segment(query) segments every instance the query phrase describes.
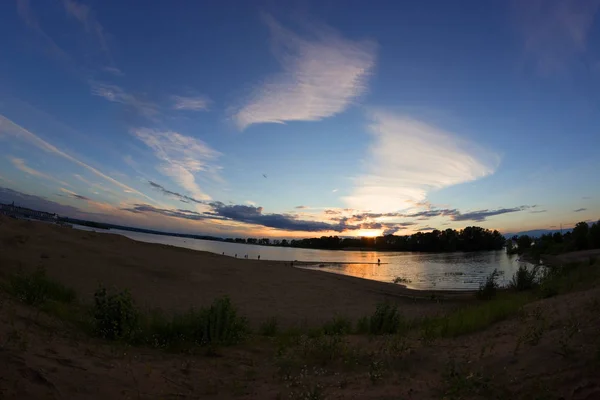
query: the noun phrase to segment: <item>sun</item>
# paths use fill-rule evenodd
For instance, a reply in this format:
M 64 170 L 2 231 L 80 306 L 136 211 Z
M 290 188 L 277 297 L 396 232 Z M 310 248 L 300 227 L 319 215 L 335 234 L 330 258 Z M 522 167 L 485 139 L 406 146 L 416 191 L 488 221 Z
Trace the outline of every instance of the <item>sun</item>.
M 363 229 L 365 230 L 361 230 L 357 231 L 357 235 L 355 236 L 362 237 L 376 237 L 381 235 L 381 231 L 379 230 L 367 229 Z

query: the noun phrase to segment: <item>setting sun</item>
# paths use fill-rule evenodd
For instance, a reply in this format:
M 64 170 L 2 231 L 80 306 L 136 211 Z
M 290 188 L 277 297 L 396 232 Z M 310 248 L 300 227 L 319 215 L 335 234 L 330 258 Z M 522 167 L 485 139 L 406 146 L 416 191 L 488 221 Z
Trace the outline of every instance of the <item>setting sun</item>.
M 381 230 L 365 229 L 366 230 L 361 230 L 357 231 L 357 235 L 355 236 L 362 237 L 376 237 L 381 235 Z

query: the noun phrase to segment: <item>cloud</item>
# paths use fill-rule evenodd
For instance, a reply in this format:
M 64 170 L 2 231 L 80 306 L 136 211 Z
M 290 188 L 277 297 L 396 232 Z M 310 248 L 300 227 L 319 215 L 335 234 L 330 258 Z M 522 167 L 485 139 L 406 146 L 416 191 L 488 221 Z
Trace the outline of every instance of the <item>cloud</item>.
M 172 96 L 171 98 L 173 102 L 172 108 L 176 110 L 204 111 L 208 110 L 208 108 L 211 102 L 207 97 L 202 96 L 192 97 L 176 96 Z
M 528 213 L 535 214 L 541 213 L 545 213 L 548 211 L 546 210 L 533 210 L 535 211 L 531 211 Z
M 366 165 L 366 173 L 355 178 L 353 193 L 342 199 L 352 208 L 382 212 L 406 209 L 424 200 L 430 191 L 478 179 L 493 173 L 499 163 L 499 157 L 439 129 L 411 118 L 380 111 L 371 113 L 372 123 L 368 128 L 374 140 L 368 150 Z
M 108 66 L 103 68 L 104 71 L 112 74 L 116 76 L 124 76 L 125 74 L 119 68 L 112 66 Z
M 107 43 L 103 27 L 96 19 L 93 12 L 89 6 L 78 2 L 74 0 L 63 0 L 63 4 L 68 15 L 78 20 L 83 26 L 86 32 L 94 36 L 98 42 L 102 50 L 106 55 L 111 63 L 112 65 L 113 62 Z M 118 71 L 117 67 L 109 67 L 114 71 Z
M 503 208 L 495 210 L 481 210 L 464 213 L 458 213 L 450 218 L 454 221 L 476 221 L 480 222 L 485 220 L 488 217 L 509 213 L 517 212 L 529 209 L 536 206 L 519 206 L 521 207 L 507 208 Z
M 543 74 L 551 74 L 561 71 L 574 60 L 586 53 L 588 36 L 594 22 L 596 14 L 600 7 L 600 0 L 567 1 L 563 0 L 538 0 L 534 1 L 516 1 L 517 22 L 524 40 L 525 54 L 535 63 L 537 70 Z
M 332 190 L 332 193 L 335 193 L 339 190 L 336 188 Z
M 80 200 L 88 201 L 89 202 L 94 201 L 86 196 L 80 195 L 74 192 L 64 188 L 60 188 L 61 191 L 68 194 L 71 197 Z
M 159 171 L 163 174 L 170 177 L 200 201 L 208 200 L 212 198 L 202 190 L 196 181 L 196 175 L 202 173 L 202 178 L 220 182 L 221 180 L 219 172 L 221 168 L 215 163 L 221 154 L 199 139 L 187 136 L 171 131 L 161 131 L 145 128 L 131 129 L 131 133 L 153 150 L 155 155 L 162 163 L 159 167 Z
M 32 11 L 29 0 L 17 0 L 17 12 L 19 16 L 26 24 L 33 31 L 44 41 L 47 51 L 54 57 L 60 61 L 69 63 L 73 63 L 71 57 L 42 29 L 36 16 Z
M 49 175 L 34 169 L 26 165 L 25 160 L 19 158 L 13 157 L 8 157 L 12 164 L 18 169 L 28 174 L 47 180 L 54 181 L 66 186 L 71 186 L 65 182 L 55 178 Z
M 2 115 L 0 113 L 0 137 L 3 135 L 9 135 L 26 142 L 44 151 L 64 158 L 88 170 L 98 176 L 130 193 L 134 193 L 149 200 L 154 203 L 157 203 L 152 198 L 110 177 L 93 167 L 88 165 L 66 153 L 27 130 L 16 124 Z
M 142 115 L 150 119 L 154 119 L 159 113 L 159 109 L 157 105 L 151 102 L 142 100 L 131 94 L 124 91 L 123 89 L 116 85 L 103 83 L 94 81 L 90 82 L 92 96 L 93 95 L 102 97 L 109 101 L 122 104 L 132 108 Z
M 208 204 L 204 201 L 198 200 L 188 196 L 172 191 L 165 189 L 163 186 L 152 181 L 148 181 L 148 182 L 153 188 L 157 189 L 166 195 L 175 197 L 181 200 L 181 201 L 189 203 L 189 202 L 193 202 L 199 204 Z
M 243 130 L 251 124 L 264 123 L 284 123 L 288 121 L 317 121 L 342 112 L 351 105 L 353 100 L 362 94 L 366 88 L 365 81 L 375 64 L 375 43 L 368 41 L 354 41 L 343 38 L 338 33 L 327 27 L 312 29 L 310 37 L 303 37 L 283 27 L 270 16 L 265 16 L 265 21 L 270 29 L 274 53 L 284 71 L 268 78 L 255 89 L 246 103 L 236 111 L 233 117 L 239 128 Z
M 580 208 L 573 211 L 574 212 L 582 212 L 587 210 L 587 208 Z
M 303 205 L 299 205 L 301 206 L 297 206 L 294 208 L 299 209 L 307 209 L 310 207 Z

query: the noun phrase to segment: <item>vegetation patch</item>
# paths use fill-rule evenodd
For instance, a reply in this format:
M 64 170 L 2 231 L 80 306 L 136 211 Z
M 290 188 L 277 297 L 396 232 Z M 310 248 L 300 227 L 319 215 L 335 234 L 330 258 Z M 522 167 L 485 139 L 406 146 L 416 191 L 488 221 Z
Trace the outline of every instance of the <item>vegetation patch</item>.
M 76 299 L 76 292 L 60 283 L 48 277 L 44 268 L 39 268 L 35 271 L 28 274 L 21 272 L 14 274 L 9 277 L 7 289 L 11 294 L 24 303 L 31 305 L 39 306 L 49 301 L 53 301 L 65 303 L 73 303 Z

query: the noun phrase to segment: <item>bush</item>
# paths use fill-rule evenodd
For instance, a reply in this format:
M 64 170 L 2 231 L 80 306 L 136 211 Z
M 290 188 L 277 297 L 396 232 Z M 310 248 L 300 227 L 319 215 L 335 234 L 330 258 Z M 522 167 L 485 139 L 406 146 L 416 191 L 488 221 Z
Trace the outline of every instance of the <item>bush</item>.
M 403 331 L 406 327 L 402 316 L 399 312 L 397 306 L 386 300 L 385 302 L 378 304 L 373 315 L 368 318 L 361 319 L 358 324 L 358 331 L 362 333 L 366 332 L 374 335 L 393 334 Z
M 495 268 L 494 271 L 486 278 L 485 283 L 481 284 L 478 291 L 476 295 L 477 298 L 483 300 L 490 300 L 496 296 L 497 290 L 499 286 L 497 282 L 498 277 L 499 273 Z
M 279 329 L 278 322 L 276 318 L 272 317 L 262 323 L 259 330 L 259 333 L 264 336 L 270 336 L 270 337 L 274 336 L 278 333 Z
M 126 340 L 132 340 L 139 331 L 139 313 L 129 292 L 124 291 L 114 294 L 108 294 L 106 288 L 101 287 L 94 293 L 94 307 L 93 311 L 94 321 L 94 332 L 99 336 L 106 339 L 113 340 L 123 339 Z
M 229 345 L 241 342 L 249 331 L 247 320 L 237 315 L 237 311 L 227 296 L 215 300 L 209 309 L 191 310 L 183 314 L 175 315 L 171 321 L 161 316 L 155 316 L 149 325 L 146 339 L 152 346 L 163 347 L 185 344 L 210 345 Z
M 48 278 L 44 268 L 38 268 L 35 272 L 28 274 L 20 273 L 10 276 L 9 281 L 9 291 L 21 301 L 30 305 L 40 305 L 45 303 L 50 300 L 65 303 L 71 303 L 75 301 L 76 297 L 76 291 Z
M 352 322 L 347 318 L 340 316 L 336 316 L 330 321 L 324 324 L 323 329 L 323 333 L 326 335 L 340 335 L 349 334 L 352 330 Z
M 538 286 L 539 282 L 538 274 L 539 270 L 539 266 L 534 266 L 530 271 L 525 265 L 521 265 L 513 276 L 509 284 L 509 288 L 519 291 L 530 290 Z

